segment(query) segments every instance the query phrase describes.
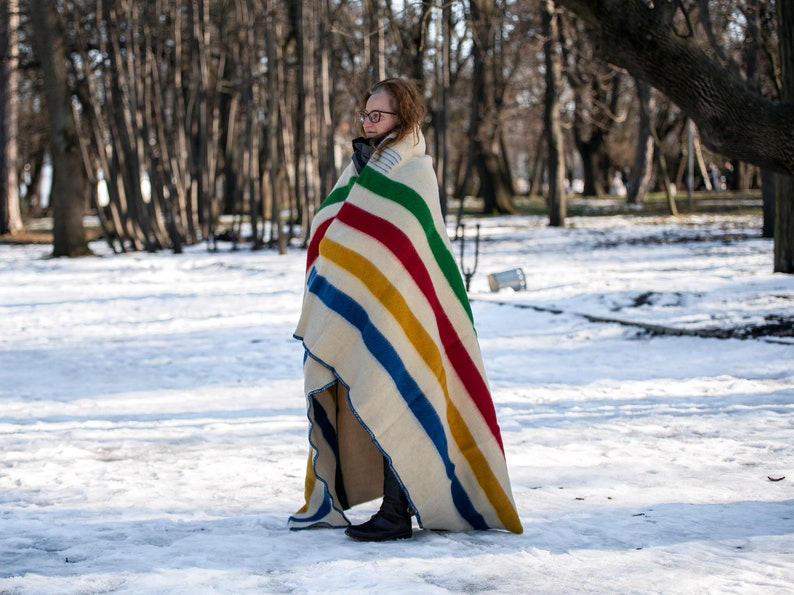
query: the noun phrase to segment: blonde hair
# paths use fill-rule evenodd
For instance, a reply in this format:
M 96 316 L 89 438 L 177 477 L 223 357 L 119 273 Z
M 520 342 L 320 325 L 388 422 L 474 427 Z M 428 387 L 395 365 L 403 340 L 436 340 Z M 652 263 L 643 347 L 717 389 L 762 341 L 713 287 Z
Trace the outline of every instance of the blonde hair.
M 366 91 L 360 103 L 360 109 L 365 110 L 368 99 L 373 95 L 380 93 L 386 94 L 389 98 L 391 108 L 397 115 L 398 123 L 392 131 L 392 136 L 378 146 L 378 152 L 389 146 L 395 144 L 405 138 L 410 134 L 416 134 L 422 123 L 426 113 L 426 109 L 424 99 L 417 86 L 413 81 L 403 78 L 387 78 L 375 84 Z

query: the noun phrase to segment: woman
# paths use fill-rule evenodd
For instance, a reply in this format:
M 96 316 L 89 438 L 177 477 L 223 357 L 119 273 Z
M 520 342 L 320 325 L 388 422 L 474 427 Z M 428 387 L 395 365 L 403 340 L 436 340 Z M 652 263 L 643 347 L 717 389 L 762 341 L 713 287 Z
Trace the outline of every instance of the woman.
M 453 255 L 439 205 L 438 184 L 420 127 L 425 111 L 421 95 L 412 82 L 392 77 L 376 84 L 363 96 L 359 118 L 364 136 L 353 141 L 354 156 L 312 222 L 303 306 L 295 335 L 305 346 L 304 375 L 310 425 L 310 450 L 305 487 L 306 504 L 290 519 L 290 528 L 344 527 L 351 538 L 363 541 L 381 541 L 412 537 L 412 514 L 420 527 L 439 530 L 504 529 L 519 533 L 523 530 L 513 502 L 500 434 L 483 367 L 465 288 Z M 343 512 L 355 505 L 383 496 L 381 508 L 368 522 L 353 526 Z

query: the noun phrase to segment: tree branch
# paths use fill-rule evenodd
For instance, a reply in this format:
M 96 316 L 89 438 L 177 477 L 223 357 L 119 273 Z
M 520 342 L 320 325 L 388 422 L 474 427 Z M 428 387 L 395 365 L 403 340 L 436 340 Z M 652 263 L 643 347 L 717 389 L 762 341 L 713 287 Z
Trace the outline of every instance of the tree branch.
M 727 157 L 749 162 L 780 173 L 794 174 L 794 103 L 772 102 L 749 87 L 744 80 L 710 58 L 689 38 L 683 38 L 674 31 L 665 16 L 666 12 L 642 0 L 558 0 L 559 4 L 570 10 L 587 23 L 598 52 L 608 61 L 627 70 L 634 76 L 646 81 L 669 97 L 697 124 L 704 142 L 710 149 Z

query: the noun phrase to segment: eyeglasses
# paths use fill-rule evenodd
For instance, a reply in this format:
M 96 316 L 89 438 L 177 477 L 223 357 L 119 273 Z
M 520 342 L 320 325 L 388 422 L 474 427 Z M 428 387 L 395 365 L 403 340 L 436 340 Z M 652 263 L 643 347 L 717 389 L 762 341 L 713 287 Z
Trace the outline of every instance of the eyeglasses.
M 358 118 L 360 123 L 364 123 L 365 119 L 369 119 L 373 123 L 377 123 L 380 121 L 383 114 L 397 115 L 396 113 L 382 110 L 373 110 L 372 112 L 368 112 L 363 110 L 358 113 Z

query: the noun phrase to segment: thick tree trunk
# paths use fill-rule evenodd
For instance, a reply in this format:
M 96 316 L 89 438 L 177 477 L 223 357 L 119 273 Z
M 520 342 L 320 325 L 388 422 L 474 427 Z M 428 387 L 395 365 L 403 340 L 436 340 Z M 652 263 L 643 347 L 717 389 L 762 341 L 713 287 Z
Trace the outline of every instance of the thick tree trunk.
M 505 208 L 505 203 L 510 203 L 511 196 L 509 190 L 505 189 L 499 166 L 499 160 L 492 148 L 497 134 L 498 118 L 493 99 L 496 89 L 493 70 L 489 69 L 491 63 L 494 44 L 494 12 L 495 6 L 493 0 L 480 0 L 470 2 L 470 17 L 473 34 L 472 57 L 473 66 L 472 83 L 472 106 L 469 127 L 470 133 L 469 160 L 464 187 L 464 193 L 469 185 L 471 172 L 476 171 L 479 184 L 479 194 L 483 200 L 482 213 L 512 212 L 512 207 Z
M 576 143 L 582 162 L 583 173 L 583 195 L 594 197 L 605 193 L 604 186 L 602 182 L 602 169 L 600 164 L 602 141 L 602 135 L 597 132 L 593 132 L 592 136 L 587 140 L 579 139 Z
M 550 226 L 564 226 L 566 214 L 566 200 L 564 184 L 564 147 L 560 121 L 559 92 L 561 86 L 561 59 L 558 50 L 558 37 L 557 18 L 553 0 L 543 0 L 542 9 L 543 30 L 545 38 L 544 49 L 546 70 L 545 113 L 545 129 L 548 157 L 548 189 L 546 202 L 549 212 Z
M 789 274 L 794 273 L 794 170 L 787 174 L 777 173 L 775 184 L 776 199 L 775 208 L 775 234 L 774 271 Z M 794 3 L 790 1 L 777 0 L 778 32 L 780 43 L 782 93 L 781 100 L 794 103 Z M 788 128 L 786 136 L 793 138 L 793 126 Z M 794 159 L 794 149 L 788 155 Z
M 790 224 L 794 221 L 794 177 L 778 174 L 775 178 L 775 215 L 774 236 L 775 241 L 774 260 L 774 271 L 777 272 L 790 274 L 794 273 L 794 225 Z
M 767 170 L 761 170 L 761 182 L 762 204 L 763 217 L 762 232 L 762 237 L 767 238 L 774 238 L 775 205 L 776 197 L 775 184 L 776 174 Z
M 33 38 L 36 53 L 40 61 L 43 75 L 45 99 L 49 118 L 49 136 L 53 167 L 53 183 L 51 195 L 53 210 L 53 256 L 76 256 L 89 254 L 83 220 L 86 208 L 87 190 L 87 179 L 84 171 L 71 104 L 66 75 L 67 62 L 64 37 L 58 21 L 59 17 L 53 0 L 31 0 L 31 18 L 34 33 Z

